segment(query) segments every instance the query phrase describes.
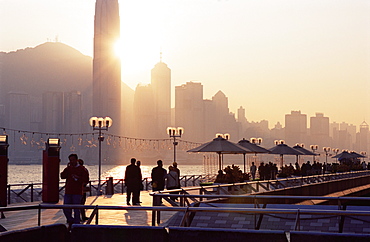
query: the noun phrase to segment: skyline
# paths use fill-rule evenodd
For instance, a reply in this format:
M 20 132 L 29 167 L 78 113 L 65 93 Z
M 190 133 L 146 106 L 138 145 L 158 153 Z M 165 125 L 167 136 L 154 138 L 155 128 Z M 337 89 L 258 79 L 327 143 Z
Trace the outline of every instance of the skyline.
M 175 87 L 190 81 L 200 82 L 204 87 L 204 98 L 211 99 L 220 89 L 229 99 L 230 111 L 236 114 L 240 105 L 245 108 L 248 121 L 268 120 L 270 129 L 278 122 L 284 125 L 284 115 L 293 110 L 299 110 L 311 117 L 318 111 L 331 118 L 330 122 L 345 122 L 358 126 L 364 121 L 369 123 L 370 117 L 369 69 L 370 59 L 370 3 L 363 1 L 313 1 L 307 2 L 285 1 L 241 1 L 235 0 L 223 1 L 209 0 L 200 2 L 191 0 L 129 1 L 120 0 L 121 36 L 123 40 L 122 81 L 134 89 L 138 83 L 150 83 L 150 70 L 160 59 L 160 51 L 164 61 L 172 71 L 172 94 Z M 1 0 L 0 5 L 0 51 L 12 51 L 38 45 L 57 36 L 60 41 L 73 47 L 87 55 L 92 56 L 95 0 L 65 1 L 54 1 L 36 0 L 31 2 L 22 0 Z M 172 95 L 172 106 L 174 106 L 174 95 Z

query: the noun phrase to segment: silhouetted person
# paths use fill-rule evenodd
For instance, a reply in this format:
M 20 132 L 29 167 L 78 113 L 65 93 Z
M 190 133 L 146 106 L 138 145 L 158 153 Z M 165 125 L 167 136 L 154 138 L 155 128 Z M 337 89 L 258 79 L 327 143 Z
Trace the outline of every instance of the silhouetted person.
M 136 160 L 137 159 L 133 158 L 131 160 L 131 164 L 126 167 L 125 176 L 125 182 L 127 189 L 127 205 L 131 205 L 130 203 L 131 197 L 132 195 L 132 201 L 134 205 L 140 205 L 139 200 L 139 195 L 138 193 L 140 189 L 141 177 L 141 175 L 140 168 L 136 166 Z
M 179 187 L 179 179 L 178 174 L 173 166 L 169 166 L 169 171 L 166 177 L 167 179 L 167 184 L 166 186 L 168 190 L 178 189 Z M 171 197 L 170 199 L 174 201 L 178 198 L 175 197 Z M 180 192 L 170 192 L 170 194 L 177 194 Z
M 257 168 L 254 162 L 252 162 L 252 164 L 250 168 L 250 171 L 252 176 L 252 180 L 255 180 L 255 176 L 256 174 Z
M 178 187 L 176 188 L 181 188 L 180 177 L 180 169 L 176 166 L 179 165 L 175 162 L 173 162 L 173 169 L 178 175 Z
M 138 201 L 138 203 L 141 203 L 140 198 L 140 191 L 144 189 L 144 187 L 142 181 L 142 175 L 140 165 L 141 167 L 141 161 L 137 161 L 136 164 L 136 165 L 139 169 L 140 173 L 140 182 L 139 186 L 140 185 L 139 189 L 136 194 L 137 194 L 137 198 L 136 196 L 135 200 Z
M 87 183 L 83 184 L 83 194 L 81 200 L 81 205 L 85 205 L 86 201 L 86 199 L 88 188 L 87 186 L 88 182 Z M 88 216 L 87 218 L 85 209 L 81 209 L 80 211 L 81 213 L 81 217 L 82 221 L 84 221 L 88 220 Z M 84 161 L 82 159 L 78 159 L 78 163 L 85 169 L 88 175 L 88 180 L 89 182 L 89 173 L 87 169 L 84 165 Z
M 61 178 L 66 179 L 64 200 L 64 204 L 76 204 L 80 205 L 83 193 L 83 189 L 84 185 L 89 181 L 88 174 L 87 170 L 82 166 L 78 162 L 78 158 L 77 154 L 70 154 L 68 158 L 69 158 L 69 162 L 67 166 L 61 173 Z M 72 209 L 65 208 L 63 211 L 67 219 L 67 223 L 69 224 L 69 230 L 72 224 L 80 224 L 80 209 L 73 209 L 74 212 L 74 216 L 72 216 Z
M 155 167 L 153 168 L 151 173 L 152 183 L 152 190 L 155 191 L 159 191 L 164 190 L 165 184 L 165 179 L 167 172 L 163 167 L 163 163 L 162 160 L 158 160 L 157 163 L 157 167 Z M 161 203 L 161 198 L 160 201 Z
M 154 167 L 152 170 L 151 174 L 153 191 L 159 191 L 164 190 L 165 184 L 165 179 L 167 172 L 163 167 L 163 163 L 162 160 L 158 160 L 157 163 L 157 167 Z

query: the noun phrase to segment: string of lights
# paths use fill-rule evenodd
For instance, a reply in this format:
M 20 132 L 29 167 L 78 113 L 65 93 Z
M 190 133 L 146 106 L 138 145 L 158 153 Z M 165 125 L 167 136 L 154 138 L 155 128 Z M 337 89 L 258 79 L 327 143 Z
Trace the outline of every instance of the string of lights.
M 22 130 L 0 127 L 0 129 L 4 135 L 8 135 L 14 144 L 18 142 L 24 146 L 30 146 L 31 148 L 35 148 L 39 150 L 45 149 L 45 141 L 49 138 L 59 138 L 61 147 L 68 147 L 71 152 L 75 151 L 79 147 L 93 148 L 98 146 L 97 132 L 79 133 L 69 133 L 43 132 Z M 172 138 L 162 139 L 155 139 L 135 138 L 116 135 L 108 133 L 103 134 L 108 138 L 104 141 L 106 145 L 112 148 L 117 149 L 136 151 L 146 151 L 155 150 L 153 151 L 169 150 L 173 149 Z M 200 143 L 183 140 L 179 139 L 179 149 L 185 151 L 193 148 L 196 146 L 200 145 Z

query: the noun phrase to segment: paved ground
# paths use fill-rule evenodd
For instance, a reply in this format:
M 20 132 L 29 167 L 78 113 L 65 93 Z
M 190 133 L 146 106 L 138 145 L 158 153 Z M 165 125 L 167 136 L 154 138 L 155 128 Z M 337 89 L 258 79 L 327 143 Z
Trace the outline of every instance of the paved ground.
M 110 225 L 151 225 L 152 217 L 151 211 L 116 210 L 99 210 L 99 224 Z M 14 230 L 37 226 L 38 218 L 37 210 L 26 210 L 24 211 L 20 211 L 4 212 L 5 218 L 0 219 L 0 224 L 7 230 Z M 110 196 L 92 196 L 87 198 L 86 205 L 99 205 L 126 206 L 126 194 L 115 194 Z M 65 217 L 61 209 L 48 209 L 41 212 L 41 224 L 44 225 L 58 223 L 66 223 Z M 142 191 L 141 196 L 142 206 L 152 206 L 152 197 L 150 196 L 148 191 Z M 174 212 L 161 212 L 161 223 L 165 222 L 176 213 Z M 8 206 L 21 206 L 33 204 L 34 205 L 40 203 L 30 203 L 12 204 Z M 89 216 L 91 211 L 87 210 L 87 216 Z M 61 200 L 58 204 L 63 204 Z M 94 219 L 91 223 L 95 223 Z
M 190 227 L 217 228 L 242 229 L 247 229 L 254 230 L 258 223 L 259 216 L 243 214 L 244 213 L 229 213 L 207 212 L 198 212 L 194 217 Z M 337 233 L 339 230 L 340 217 L 333 215 L 300 215 L 300 230 L 305 231 L 326 232 Z M 274 230 L 293 231 L 295 230 L 296 216 L 295 214 L 288 215 L 284 214 L 269 214 L 262 217 L 260 221 L 260 230 Z M 368 216 L 346 216 L 344 219 L 343 233 L 349 233 L 370 234 L 370 212 Z M 337 211 L 338 207 L 336 206 L 314 205 L 299 205 L 277 204 L 271 204 L 267 206 L 267 208 L 288 209 L 312 209 Z M 212 203 L 210 204 L 201 204 L 201 207 L 216 207 L 249 208 L 253 208 L 253 205 L 249 204 L 232 204 Z M 164 223 L 165 226 L 179 226 L 184 213 L 180 212 Z M 370 211 L 370 207 L 366 206 L 360 206 L 352 207 L 348 206 L 346 210 L 351 210 Z

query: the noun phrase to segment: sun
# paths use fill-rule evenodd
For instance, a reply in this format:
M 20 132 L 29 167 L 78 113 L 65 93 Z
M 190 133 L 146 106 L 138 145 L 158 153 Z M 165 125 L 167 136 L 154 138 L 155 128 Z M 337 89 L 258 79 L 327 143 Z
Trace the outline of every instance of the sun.
M 160 23 L 161 20 L 157 17 L 155 17 L 156 13 L 151 7 L 148 11 L 147 8 L 143 9 L 141 5 L 130 1 L 121 1 L 120 4 L 121 32 L 120 37 L 115 46 L 115 53 L 120 57 L 121 63 L 121 71 L 122 81 L 134 90 L 139 83 L 150 83 L 150 72 L 154 65 L 160 61 L 160 53 L 162 49 L 162 26 L 164 25 Z M 146 3 L 149 4 L 153 7 L 158 7 L 149 1 Z M 140 10 L 141 15 L 138 15 L 135 9 Z

